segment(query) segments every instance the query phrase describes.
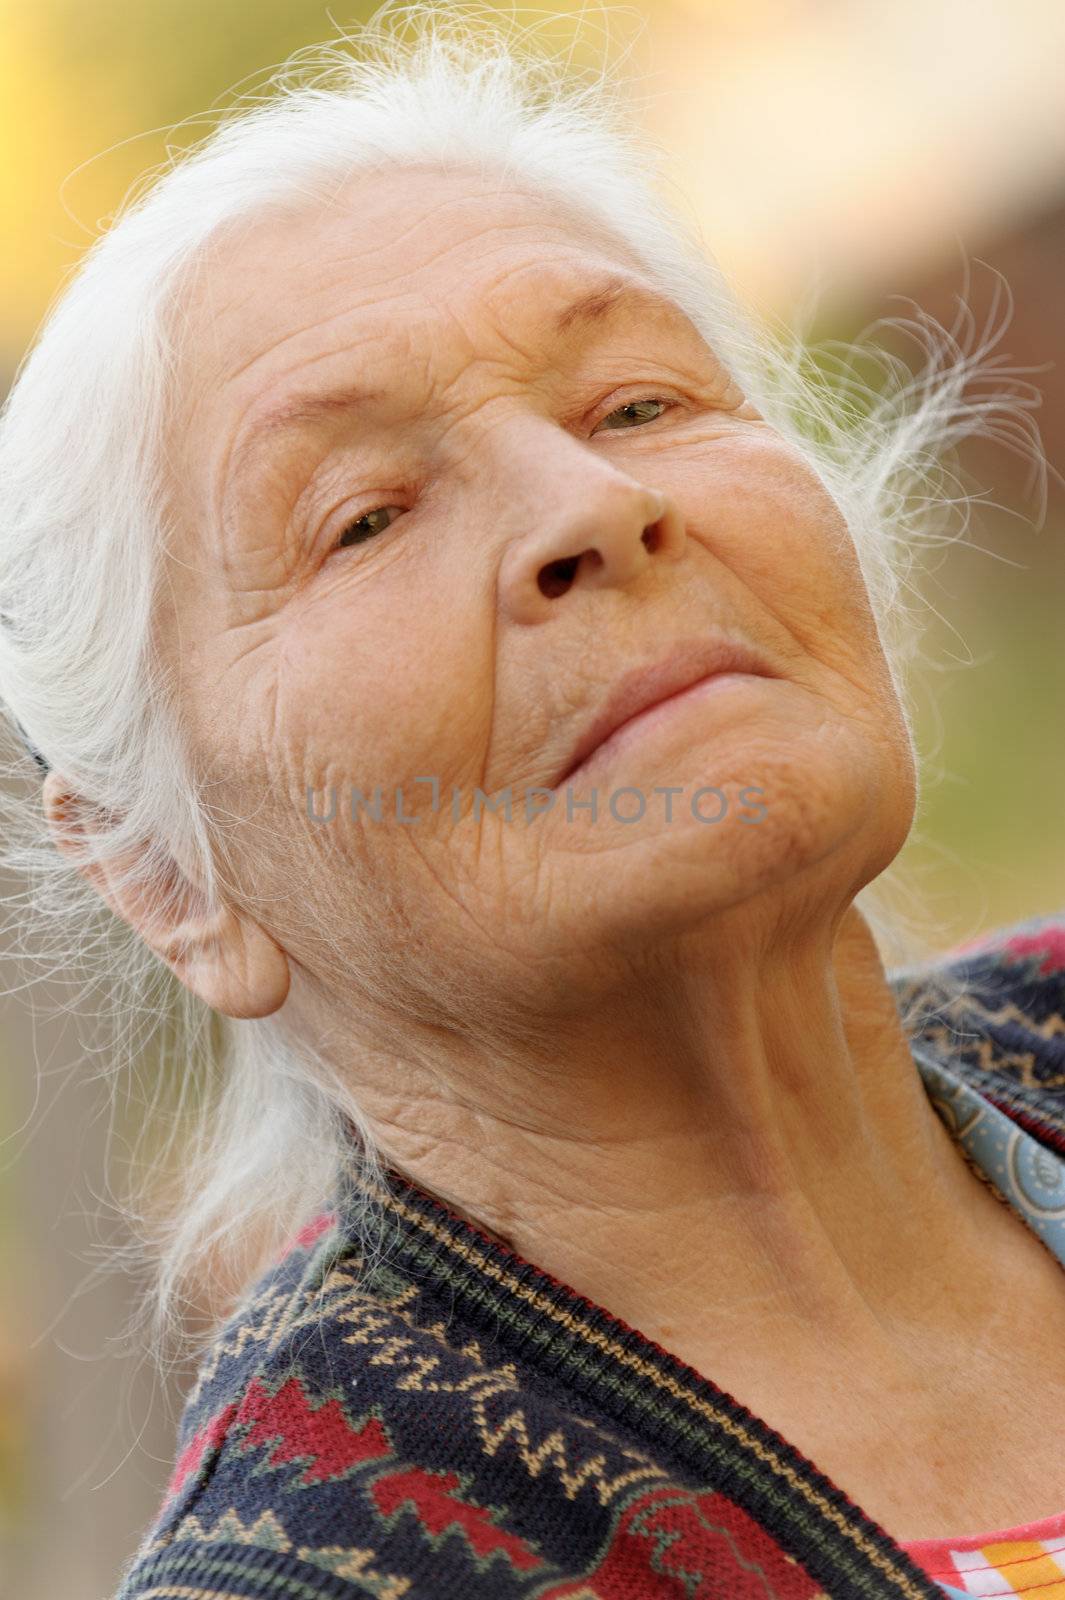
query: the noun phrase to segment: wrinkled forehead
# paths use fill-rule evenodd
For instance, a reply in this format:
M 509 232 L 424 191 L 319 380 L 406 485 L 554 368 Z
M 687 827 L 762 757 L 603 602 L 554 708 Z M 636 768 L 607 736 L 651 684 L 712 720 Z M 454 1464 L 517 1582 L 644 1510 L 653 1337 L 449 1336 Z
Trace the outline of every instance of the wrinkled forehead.
M 184 485 L 195 483 L 205 454 L 237 417 L 350 351 L 352 380 L 378 356 L 417 353 L 417 331 L 445 327 L 458 338 L 476 338 L 479 327 L 503 328 L 517 346 L 534 341 L 538 308 L 603 275 L 609 268 L 645 277 L 631 249 L 601 224 L 550 196 L 487 181 L 478 174 L 414 167 L 352 179 L 326 204 L 278 208 L 231 226 L 213 240 L 182 279 L 171 320 L 176 356 L 167 430 L 170 456 Z

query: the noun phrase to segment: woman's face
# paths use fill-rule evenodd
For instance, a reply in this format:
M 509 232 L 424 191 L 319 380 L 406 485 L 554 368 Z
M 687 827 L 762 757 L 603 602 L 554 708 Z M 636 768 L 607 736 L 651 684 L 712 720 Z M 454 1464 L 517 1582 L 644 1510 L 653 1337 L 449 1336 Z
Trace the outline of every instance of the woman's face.
M 476 981 L 482 1003 L 611 968 L 652 940 L 799 914 L 839 910 L 898 853 L 913 818 L 912 756 L 850 537 L 822 483 L 748 402 L 693 326 L 652 287 L 625 247 L 543 198 L 485 187 L 476 176 L 415 169 L 352 182 L 331 211 L 260 220 L 213 255 L 181 305 L 187 329 L 170 450 L 176 535 L 169 553 L 172 634 L 185 730 L 215 817 L 227 824 L 234 896 L 292 957 L 301 979 L 330 994 L 385 993 L 444 1017 Z M 679 698 L 550 793 L 619 678 L 685 644 L 721 634 L 748 642 L 773 676 L 743 676 Z M 563 319 L 562 311 L 620 276 L 629 291 Z

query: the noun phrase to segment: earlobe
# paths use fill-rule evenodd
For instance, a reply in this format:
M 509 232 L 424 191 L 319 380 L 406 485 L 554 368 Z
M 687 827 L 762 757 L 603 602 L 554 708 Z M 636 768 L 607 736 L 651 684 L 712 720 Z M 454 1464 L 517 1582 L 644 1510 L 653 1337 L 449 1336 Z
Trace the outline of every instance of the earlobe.
M 152 947 L 190 990 L 223 1015 L 243 1019 L 268 1016 L 280 1008 L 287 997 L 291 975 L 286 955 L 274 939 L 251 919 L 224 906 L 212 919 L 189 917 Z
M 60 773 L 49 772 L 43 788 L 42 802 L 56 848 L 72 857 L 77 868 L 121 920 L 131 927 L 191 992 L 222 1014 L 243 1019 L 268 1016 L 285 1003 L 291 975 L 286 955 L 273 938 L 254 921 L 228 905 L 212 906 L 174 860 L 146 841 L 102 859 L 85 858 L 85 846 L 115 825 L 112 817 L 72 789 Z

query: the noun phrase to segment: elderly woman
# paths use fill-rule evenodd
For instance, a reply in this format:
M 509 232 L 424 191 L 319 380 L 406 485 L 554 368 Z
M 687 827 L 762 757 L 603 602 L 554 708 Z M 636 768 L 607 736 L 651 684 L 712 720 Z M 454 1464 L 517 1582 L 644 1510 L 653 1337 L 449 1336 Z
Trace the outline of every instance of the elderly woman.
M 914 821 L 918 764 L 904 689 L 906 561 L 939 512 L 928 462 L 990 414 L 964 398 L 966 353 L 849 411 L 788 344 L 751 325 L 701 248 L 655 192 L 652 152 L 613 118 L 610 97 L 508 41 L 427 16 L 412 42 L 372 28 L 221 127 L 129 205 L 60 297 L 20 373 L 3 418 L 2 688 L 9 717 L 44 770 L 43 799 L 9 796 L 9 864 L 36 870 L 32 908 L 104 957 L 120 1023 L 155 1008 L 162 1064 L 192 1103 L 178 1199 L 156 1233 L 159 1328 L 208 1268 L 217 1299 L 165 1500 L 123 1578 L 121 1597 L 298 1597 L 873 1600 L 1028 1590 L 968 1589 L 1023 1537 L 1030 1582 L 1048 1597 L 1065 1527 L 1065 923 L 1039 918 L 938 963 L 885 968 L 894 929 L 881 882 Z

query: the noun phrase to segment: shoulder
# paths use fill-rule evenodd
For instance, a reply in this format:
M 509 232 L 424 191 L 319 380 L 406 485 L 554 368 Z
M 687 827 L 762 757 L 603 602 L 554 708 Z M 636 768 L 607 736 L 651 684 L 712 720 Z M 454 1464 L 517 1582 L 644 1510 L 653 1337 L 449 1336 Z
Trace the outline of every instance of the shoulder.
M 272 1505 L 274 1484 L 266 1477 L 256 1478 L 252 1459 L 241 1471 L 248 1436 L 273 1425 L 274 1454 L 284 1451 L 286 1438 L 294 1442 L 295 1388 L 284 1383 L 302 1372 L 299 1353 L 307 1343 L 312 1314 L 319 1332 L 325 1326 L 332 1274 L 344 1256 L 337 1212 L 330 1207 L 300 1231 L 248 1291 L 200 1357 L 194 1381 L 187 1392 L 178 1429 L 176 1459 L 155 1518 L 126 1569 L 115 1600 L 146 1594 L 168 1598 L 171 1593 L 229 1593 L 223 1578 L 240 1578 L 240 1593 L 259 1594 L 254 1584 L 261 1551 L 281 1552 L 287 1544 Z M 317 1362 L 312 1349 L 308 1362 L 308 1392 L 318 1385 Z M 301 1443 L 313 1451 L 318 1430 L 312 1423 Z
M 406 1596 L 408 1600 L 497 1600 L 576 1567 L 593 1569 L 617 1519 L 633 1509 L 628 1502 L 672 1487 L 672 1473 L 629 1436 L 512 1358 L 487 1335 L 466 1325 L 418 1280 L 383 1257 L 366 1280 L 357 1251 L 336 1222 L 323 1217 L 319 1236 L 292 1251 L 260 1280 L 206 1354 L 182 1415 L 178 1458 L 159 1513 L 128 1568 L 115 1600 L 170 1600 L 179 1595 L 226 1597 Z
M 418 1478 L 416 1423 L 430 1415 L 426 1390 L 450 1391 L 451 1406 L 437 1404 L 436 1437 L 453 1448 L 470 1429 L 454 1398 L 477 1377 L 494 1377 L 496 1389 L 517 1387 L 513 1375 L 489 1372 L 476 1342 L 464 1349 L 450 1340 L 443 1324 L 419 1304 L 416 1286 L 384 1262 L 367 1279 L 359 1252 L 335 1210 L 323 1210 L 257 1282 L 203 1354 L 179 1423 L 177 1458 L 158 1513 L 124 1575 L 115 1600 L 179 1596 L 340 1596 L 412 1593 L 408 1568 L 409 1529 L 388 1527 L 407 1498 L 445 1500 L 452 1485 Z
M 1065 911 L 1021 920 L 948 950 L 919 965 L 887 974 L 914 1038 L 947 1060 L 984 1094 L 1055 1147 L 1065 1149 L 1065 916 Z

